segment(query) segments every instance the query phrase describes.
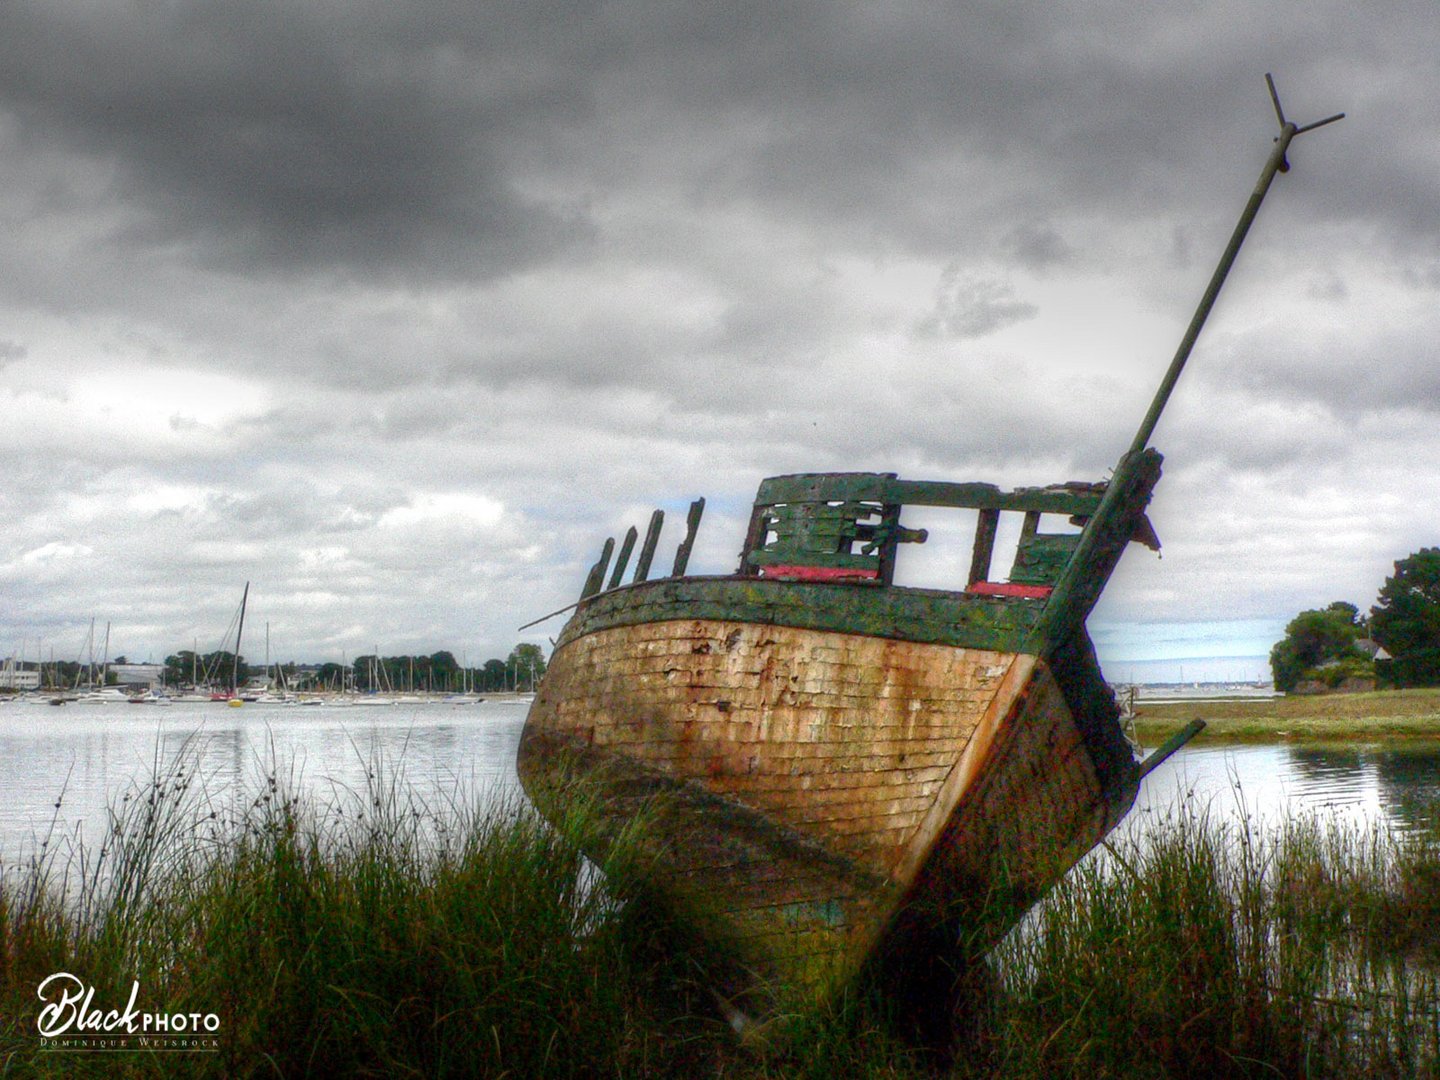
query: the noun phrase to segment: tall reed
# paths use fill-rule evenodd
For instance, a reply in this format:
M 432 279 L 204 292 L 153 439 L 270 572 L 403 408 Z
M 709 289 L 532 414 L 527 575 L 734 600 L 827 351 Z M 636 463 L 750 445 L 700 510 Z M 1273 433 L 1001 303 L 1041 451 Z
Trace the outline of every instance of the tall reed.
M 585 1076 L 712 1068 L 722 1025 L 683 954 L 658 946 L 674 938 L 653 906 L 619 900 L 628 871 L 623 843 L 601 869 L 588 866 L 575 841 L 586 826 L 583 800 L 553 829 L 517 798 L 425 801 L 393 771 L 374 765 L 367 788 L 322 804 L 298 797 L 293 780 L 272 770 L 241 802 L 218 804 L 197 783 L 192 760 L 183 755 L 114 802 L 107 836 L 99 848 L 44 841 L 0 883 L 0 1067 L 47 1075 L 175 1073 L 224 1076 L 448 1075 Z M 221 1023 L 218 1054 L 88 1054 L 44 1051 L 36 1034 L 38 982 L 58 970 L 76 974 L 108 1008 L 124 1006 L 133 979 L 141 984 L 142 1002 L 158 1011 L 216 1013 Z
M 647 891 L 643 813 L 594 866 L 580 852 L 601 814 L 577 793 L 552 827 L 520 801 L 459 792 L 423 799 L 397 767 L 373 761 L 365 789 L 302 799 L 297 779 L 272 765 L 240 795 L 209 792 L 189 753 L 176 755 L 114 801 L 103 841 L 87 845 L 54 829 L 0 877 L 0 1072 L 31 1075 L 535 1076 L 912 1077 L 933 1073 L 936 1059 L 898 1041 L 886 1005 L 855 990 L 780 1016 L 754 1044 L 736 1038 L 712 996 L 713 942 Z M 1440 844 L 1294 819 L 1271 828 L 1185 806 L 1081 863 L 967 981 L 966 1039 L 947 1071 L 954 1077 L 1440 1077 Z M 58 970 L 77 974 L 109 1008 L 123 1005 L 135 980 L 145 1009 L 219 1015 L 217 1053 L 91 1055 L 43 1050 L 35 1030 L 38 982 Z
M 1182 804 L 1173 814 L 1079 865 L 990 959 L 998 980 L 988 1008 L 987 1040 L 971 1074 L 1023 1077 L 1078 1075 L 1109 1077 L 1404 1077 L 1440 1075 L 1440 846 L 1431 838 L 1401 838 L 1301 817 L 1269 827 Z

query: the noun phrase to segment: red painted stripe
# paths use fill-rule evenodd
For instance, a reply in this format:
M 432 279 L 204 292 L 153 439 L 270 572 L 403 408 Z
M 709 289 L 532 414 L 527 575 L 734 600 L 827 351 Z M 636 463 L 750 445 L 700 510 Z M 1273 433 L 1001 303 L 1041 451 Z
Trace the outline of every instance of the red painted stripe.
M 1052 591 L 1053 586 L 999 582 L 979 581 L 970 585 L 967 591 L 974 594 L 983 595 L 1040 599 L 1047 598 Z
M 821 582 L 855 580 L 874 580 L 878 578 L 878 570 L 847 568 L 786 565 L 775 565 L 762 567 L 762 576 L 787 580 L 814 582 Z

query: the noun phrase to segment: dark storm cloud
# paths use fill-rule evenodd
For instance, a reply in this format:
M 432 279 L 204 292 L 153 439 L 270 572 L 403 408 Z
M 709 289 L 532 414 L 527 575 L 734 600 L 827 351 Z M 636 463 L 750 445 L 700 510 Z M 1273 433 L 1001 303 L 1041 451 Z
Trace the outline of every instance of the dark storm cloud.
M 1198 168 L 1202 198 L 1214 156 L 1205 149 L 1237 113 L 1269 109 L 1256 84 L 1260 44 L 1219 20 L 1189 43 L 1165 20 L 1136 20 L 1129 6 L 887 5 L 883 9 L 822 4 L 681 5 L 621 4 L 347 5 L 339 17 L 328 10 L 243 1 L 221 5 L 11 5 L 0 41 L 0 95 L 24 127 L 23 148 L 60 140 L 94 167 L 115 166 L 120 192 L 138 215 L 124 224 L 122 246 L 179 247 L 199 262 L 230 267 L 468 276 L 500 273 L 593 241 L 587 195 L 608 185 L 677 182 L 701 211 L 717 203 L 767 201 L 773 214 L 803 215 L 811 225 L 911 249 L 1016 248 L 1016 230 L 1057 203 L 1125 204 Z M 1353 80 L 1314 78 L 1310 64 L 1290 64 L 1290 86 L 1330 89 L 1342 98 Z M 1366 25 L 1320 7 L 1308 22 L 1335 15 L 1334 32 L 1365 38 Z M 1056 249 L 1043 230 L 1018 247 L 1032 258 Z M 1434 192 L 1416 160 L 1416 193 Z
M 112 606 L 163 625 L 193 597 L 228 616 L 236 581 L 264 566 L 292 643 L 393 640 L 419 626 L 505 642 L 515 601 L 558 608 L 594 554 L 595 538 L 665 501 L 707 493 L 717 509 L 701 546 L 733 558 L 721 507 L 742 507 L 760 475 L 818 468 L 869 468 L 1010 483 L 1100 478 L 1126 443 L 1268 149 L 1275 123 L 1261 76 L 1273 69 L 1290 114 L 1305 122 L 1344 108 L 1351 118 L 1299 141 L 1160 431 L 1167 567 L 1135 570 L 1114 610 L 1180 619 L 1237 611 L 1287 617 L 1306 574 L 1324 579 L 1420 536 L 1419 511 L 1377 517 L 1374 536 L 1350 525 L 1343 492 L 1375 492 L 1375 506 L 1425 506 L 1440 446 L 1434 343 L 1440 174 L 1432 4 L 1206 4 L 1179 9 L 1116 3 L 532 2 L 305 5 L 116 2 L 0 7 L 0 365 L 0 460 L 7 472 L 0 582 L 38 627 Z M 1340 525 L 1300 571 L 1287 557 L 1332 522 Z M 1233 537 L 1264 536 L 1252 574 Z
M 584 231 L 569 207 L 546 205 L 516 189 L 503 160 L 506 141 L 518 129 L 583 112 L 584 100 L 556 56 L 536 65 L 507 55 L 517 34 L 501 20 L 433 36 L 423 30 L 433 13 L 407 17 L 408 8 L 350 6 L 338 23 L 319 8 L 241 2 L 232 4 L 9 6 L 0 43 L 0 94 L 25 127 L 24 148 L 58 139 L 98 167 L 115 166 L 122 195 L 141 214 L 116 241 L 123 246 L 181 247 L 198 260 L 241 270 L 261 264 L 342 270 L 361 266 L 467 274 L 492 273 L 525 262 Z
M 1009 231 L 1001 240 L 1001 249 L 1007 258 L 1017 264 L 1038 271 L 1042 271 L 1063 265 L 1074 257 L 1075 251 L 1056 228 L 1047 222 L 1023 222 Z

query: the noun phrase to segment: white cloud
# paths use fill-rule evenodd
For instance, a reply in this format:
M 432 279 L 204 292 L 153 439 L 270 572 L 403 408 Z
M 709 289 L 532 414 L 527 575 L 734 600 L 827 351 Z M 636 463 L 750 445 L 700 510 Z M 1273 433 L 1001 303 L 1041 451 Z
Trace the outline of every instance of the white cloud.
M 484 496 L 461 492 L 434 492 L 412 496 L 405 505 L 393 508 L 382 514 L 377 523 L 381 528 L 402 528 L 439 521 L 487 527 L 496 525 L 504 515 L 503 504 Z

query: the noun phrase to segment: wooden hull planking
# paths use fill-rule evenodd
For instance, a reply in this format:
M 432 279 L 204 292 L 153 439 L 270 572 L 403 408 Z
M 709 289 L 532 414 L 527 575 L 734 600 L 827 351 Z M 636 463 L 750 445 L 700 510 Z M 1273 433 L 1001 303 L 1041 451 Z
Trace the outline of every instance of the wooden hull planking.
M 1028 654 L 721 619 L 699 618 L 611 625 L 562 639 L 530 711 L 518 758 L 521 780 L 534 798 L 578 775 L 597 787 L 616 830 L 647 804 L 653 817 L 646 841 L 664 863 L 658 884 L 683 905 L 704 911 L 713 931 L 760 980 L 820 989 L 849 978 L 888 955 L 953 965 L 957 944 L 981 932 L 975 897 L 1036 897 L 1101 837 L 1126 809 L 1098 775 L 1080 727 L 1048 664 Z M 1004 932 L 1019 914 L 1006 914 L 982 932 L 987 941 Z

